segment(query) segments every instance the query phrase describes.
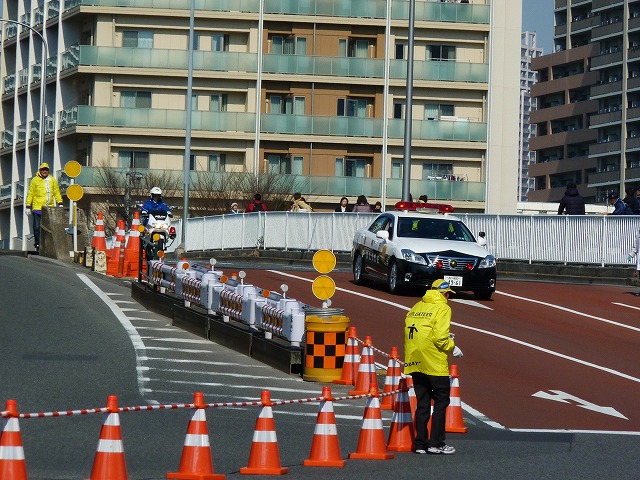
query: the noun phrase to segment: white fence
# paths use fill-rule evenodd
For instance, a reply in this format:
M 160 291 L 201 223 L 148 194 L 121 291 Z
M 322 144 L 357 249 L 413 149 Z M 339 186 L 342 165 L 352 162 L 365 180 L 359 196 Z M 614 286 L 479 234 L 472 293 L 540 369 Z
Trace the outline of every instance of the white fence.
M 640 216 L 615 216 L 501 215 L 463 214 L 454 215 L 463 220 L 475 235 L 480 231 L 486 232 L 487 249 L 499 259 L 522 260 L 532 262 L 539 262 L 591 264 L 603 266 L 627 264 L 627 256 L 632 248 L 636 232 L 640 229 Z M 241 249 L 269 249 L 303 251 L 326 249 L 336 252 L 347 252 L 351 250 L 353 236 L 356 230 L 366 226 L 375 218 L 375 214 L 339 213 L 323 213 L 260 212 L 249 214 L 225 215 L 189 219 L 185 251 L 195 251 Z M 178 234 L 174 247 L 180 243 L 181 233 L 181 221 L 175 222 Z

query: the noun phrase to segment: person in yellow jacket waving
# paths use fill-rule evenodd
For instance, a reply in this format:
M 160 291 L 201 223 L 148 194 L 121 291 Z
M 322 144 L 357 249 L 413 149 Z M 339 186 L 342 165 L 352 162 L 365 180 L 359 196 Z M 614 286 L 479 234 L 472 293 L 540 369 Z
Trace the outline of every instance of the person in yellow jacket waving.
M 40 244 L 40 228 L 42 209 L 44 207 L 56 206 L 58 204 L 62 206 L 62 198 L 58 184 L 54 177 L 49 176 L 49 165 L 46 163 L 42 163 L 39 168 L 37 175 L 33 177 L 30 183 L 26 200 L 25 202 L 27 215 L 31 215 L 33 219 L 34 247 L 38 252 Z
M 452 352 L 454 356 L 462 357 L 462 352 L 454 343 L 453 334 L 450 334 L 451 310 L 448 304 L 448 297 L 453 291 L 445 280 L 437 279 L 419 302 L 412 307 L 405 318 L 404 341 L 405 362 L 404 373 L 412 376 L 417 401 L 416 418 L 416 437 L 414 441 L 414 452 L 420 454 L 453 454 L 456 450 L 445 443 L 446 408 L 449 404 L 450 389 L 448 353 Z M 433 424 L 430 437 L 427 426 L 430 416 Z M 433 412 L 431 416 L 431 399 L 434 403 Z

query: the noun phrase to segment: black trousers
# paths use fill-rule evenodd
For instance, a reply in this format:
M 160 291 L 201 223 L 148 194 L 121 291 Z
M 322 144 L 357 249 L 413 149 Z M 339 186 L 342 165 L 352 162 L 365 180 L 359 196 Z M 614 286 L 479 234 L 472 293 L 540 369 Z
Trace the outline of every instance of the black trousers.
M 417 372 L 411 374 L 413 379 L 414 389 L 417 400 L 417 405 L 415 417 L 416 423 L 416 437 L 414 443 L 415 449 L 426 449 L 429 447 L 442 447 L 445 443 L 446 409 L 450 402 L 450 381 L 449 376 L 432 376 Z M 429 433 L 427 425 L 431 416 L 431 435 Z M 431 399 L 434 403 L 433 410 L 433 414 L 431 415 Z
M 41 219 L 41 215 L 34 212 L 32 212 L 33 229 L 34 239 L 34 248 L 38 248 L 40 244 L 40 237 Z

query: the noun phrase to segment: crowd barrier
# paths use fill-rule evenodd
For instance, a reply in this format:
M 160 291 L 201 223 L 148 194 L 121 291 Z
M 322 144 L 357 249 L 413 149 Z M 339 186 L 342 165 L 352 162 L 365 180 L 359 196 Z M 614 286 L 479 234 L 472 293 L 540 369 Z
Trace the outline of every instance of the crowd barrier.
M 287 298 L 285 293 L 280 294 L 244 282 L 245 275 L 243 271 L 230 277 L 212 267 L 182 260 L 173 265 L 159 260 L 148 261 L 149 284 L 157 286 L 161 293 L 171 292 L 184 301 L 185 307 L 197 306 L 206 309 L 207 313 L 221 315 L 225 321 L 232 319 L 248 326 L 251 331 L 264 332 L 267 339 L 275 336 L 287 341 L 293 347 L 299 347 L 303 341 L 305 330 L 305 311 L 309 306 L 291 298 Z
M 225 474 L 214 474 L 212 454 L 204 411 L 209 408 L 242 407 L 260 407 L 247 466 L 239 469 L 241 474 L 281 475 L 288 472 L 288 468 L 281 465 L 272 408 L 294 404 L 320 402 L 309 458 L 302 462 L 303 466 L 326 467 L 343 467 L 346 462 L 342 457 L 332 402 L 366 399 L 357 449 L 348 455 L 348 459 L 365 459 L 386 460 L 394 458 L 393 452 L 411 452 L 414 446 L 416 401 L 410 376 L 399 375 L 398 368 L 388 369 L 386 378 L 393 377 L 391 382 L 385 381 L 385 390 L 379 393 L 376 369 L 368 368 L 375 364 L 373 356 L 374 351 L 383 353 L 399 367 L 401 363 L 394 353 L 388 354 L 373 348 L 370 336 L 363 341 L 356 337 L 355 328 L 350 328 L 351 345 L 364 344 L 363 353 L 358 359 L 359 364 L 366 364 L 366 368 L 357 367 L 361 371 L 374 372 L 354 379 L 356 390 L 365 388 L 364 392 L 351 392 L 346 396 L 334 398 L 329 386 L 324 386 L 320 395 L 316 397 L 286 400 L 271 400 L 270 390 L 262 390 L 260 400 L 252 401 L 205 403 L 203 393 L 195 392 L 193 403 L 184 403 L 123 407 L 118 407 L 117 396 L 108 396 L 106 407 L 47 412 L 19 413 L 16 400 L 7 400 L 5 411 L 0 411 L 0 417 L 8 418 L 0 439 L 0 477 L 4 480 L 27 480 L 26 459 L 18 419 L 27 419 L 108 413 L 100 433 L 90 480 L 127 480 L 127 473 L 119 414 L 127 412 L 190 409 L 196 410 L 188 425 L 178 471 L 167 473 L 167 478 L 200 478 L 212 480 L 225 479 Z M 463 433 L 467 431 L 463 423 L 457 365 L 451 365 L 451 402 L 447 412 L 446 432 Z M 390 404 L 393 413 L 389 421 L 387 439 L 381 413 L 384 404 Z

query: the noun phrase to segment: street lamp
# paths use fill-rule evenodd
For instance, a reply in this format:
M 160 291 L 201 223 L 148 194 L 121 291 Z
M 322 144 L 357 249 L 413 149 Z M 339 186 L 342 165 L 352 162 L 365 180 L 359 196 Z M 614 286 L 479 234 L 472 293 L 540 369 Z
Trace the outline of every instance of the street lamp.
M 181 233 L 181 244 L 183 249 L 186 249 L 187 224 L 189 205 L 189 191 L 190 177 L 191 155 L 191 119 L 193 107 L 192 102 L 193 66 L 194 27 L 195 19 L 195 0 L 190 0 L 189 34 L 188 39 L 188 72 L 187 85 L 185 139 L 185 153 L 183 167 L 183 201 L 183 215 Z
M 39 130 L 40 130 L 38 147 L 39 151 L 38 157 L 39 161 L 38 165 L 44 164 L 44 128 L 46 116 L 45 90 L 46 74 L 46 61 L 48 57 L 48 45 L 43 35 L 28 24 L 19 21 L 7 19 L 0 19 L 0 22 L 12 23 L 27 28 L 38 36 L 42 42 L 43 46 L 41 58 L 40 98 L 40 109 Z
M 407 69 L 405 121 L 404 142 L 403 176 L 402 189 L 402 201 L 409 201 L 410 192 L 411 162 L 411 145 L 412 123 L 413 70 L 414 48 L 415 0 L 410 0 L 409 19 L 408 44 Z

